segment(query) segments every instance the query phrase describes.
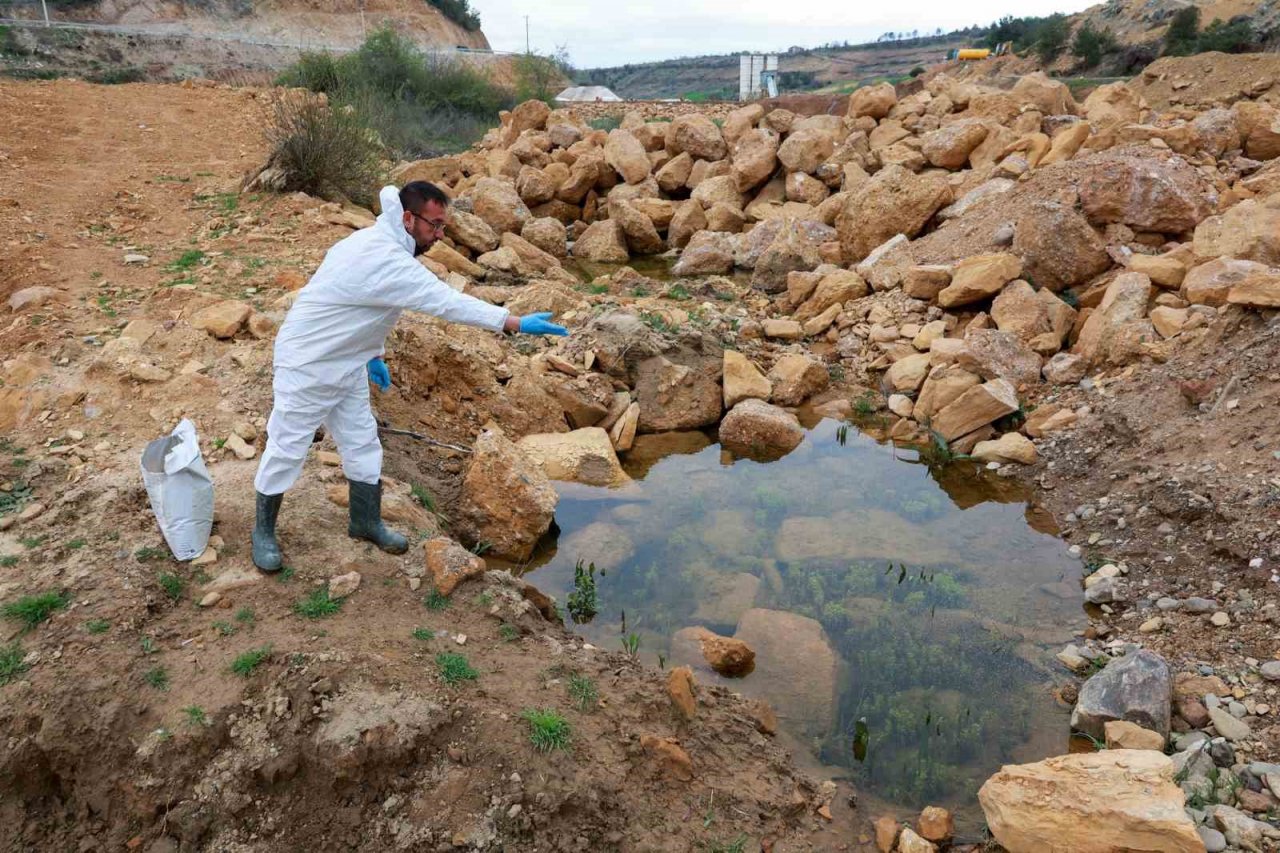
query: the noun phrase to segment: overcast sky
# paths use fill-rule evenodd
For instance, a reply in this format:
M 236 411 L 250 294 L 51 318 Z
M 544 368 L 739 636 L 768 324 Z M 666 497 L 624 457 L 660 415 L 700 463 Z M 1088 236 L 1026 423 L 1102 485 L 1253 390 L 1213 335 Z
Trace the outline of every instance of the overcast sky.
M 891 3 L 858 3 L 847 0 L 652 0 L 645 2 L 582 0 L 470 0 L 471 6 L 480 12 L 483 30 L 495 50 L 525 50 L 525 15 L 529 16 L 530 44 L 535 51 L 548 52 L 565 45 L 575 66 L 582 68 L 608 66 L 705 54 L 783 50 L 792 45 L 811 47 L 832 41 L 870 41 L 887 31 L 953 29 L 974 24 L 985 25 L 1007 14 L 1022 16 L 1077 12 L 1093 4 L 1087 0 L 973 0 L 965 3 L 930 0 L 897 0 Z

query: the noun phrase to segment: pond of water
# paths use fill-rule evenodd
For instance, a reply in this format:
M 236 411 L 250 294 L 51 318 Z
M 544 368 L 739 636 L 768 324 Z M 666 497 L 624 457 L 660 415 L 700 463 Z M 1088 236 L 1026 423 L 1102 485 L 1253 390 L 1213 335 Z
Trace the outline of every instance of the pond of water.
M 1067 751 L 1068 719 L 1051 696 L 1052 653 L 1084 625 L 1079 564 L 1013 483 L 968 462 L 929 466 L 914 452 L 884 444 L 834 421 L 808 418 L 806 440 L 791 454 L 769 464 L 735 458 L 702 432 L 641 436 L 622 462 L 634 482 L 613 490 L 561 484 L 557 540 L 531 571 L 528 579 L 565 602 L 579 560 L 597 567 L 598 616 L 573 628 L 598 646 L 619 649 L 629 634 L 639 641 L 639 654 L 649 662 L 693 666 L 699 682 L 719 682 L 771 704 L 787 732 L 863 792 L 900 806 L 945 805 L 976 821 L 976 790 L 1002 763 L 1030 761 Z M 695 626 L 744 639 L 757 651 L 755 670 L 741 679 L 724 679 L 710 671 L 686 629 Z M 865 756 L 855 756 L 861 721 L 865 721 Z

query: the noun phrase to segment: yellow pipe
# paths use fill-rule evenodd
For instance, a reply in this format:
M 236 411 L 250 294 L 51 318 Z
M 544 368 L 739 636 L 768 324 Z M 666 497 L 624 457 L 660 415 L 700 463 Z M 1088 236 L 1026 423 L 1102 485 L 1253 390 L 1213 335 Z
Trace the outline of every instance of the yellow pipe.
M 960 49 L 956 57 L 960 60 L 979 60 L 988 58 L 992 52 L 988 49 Z

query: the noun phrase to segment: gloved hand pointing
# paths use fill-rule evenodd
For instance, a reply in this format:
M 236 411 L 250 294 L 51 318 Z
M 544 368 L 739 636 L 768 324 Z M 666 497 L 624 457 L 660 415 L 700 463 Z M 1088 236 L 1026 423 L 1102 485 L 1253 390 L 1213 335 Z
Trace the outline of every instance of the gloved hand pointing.
M 370 360 L 367 364 L 367 370 L 370 381 L 383 391 L 388 390 L 391 386 L 391 382 L 388 368 L 381 357 Z
M 519 332 L 527 334 L 534 334 L 568 336 L 568 331 L 562 326 L 549 322 L 552 312 L 540 312 L 521 317 L 519 323 Z

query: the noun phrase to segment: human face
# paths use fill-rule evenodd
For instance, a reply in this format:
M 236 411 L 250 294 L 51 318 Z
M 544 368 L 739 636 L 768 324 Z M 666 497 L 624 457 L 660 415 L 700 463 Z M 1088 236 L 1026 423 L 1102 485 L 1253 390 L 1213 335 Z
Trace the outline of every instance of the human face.
M 415 256 L 426 252 L 443 234 L 448 212 L 444 206 L 434 201 L 427 201 L 418 212 L 405 210 L 404 215 L 404 226 L 415 242 Z

